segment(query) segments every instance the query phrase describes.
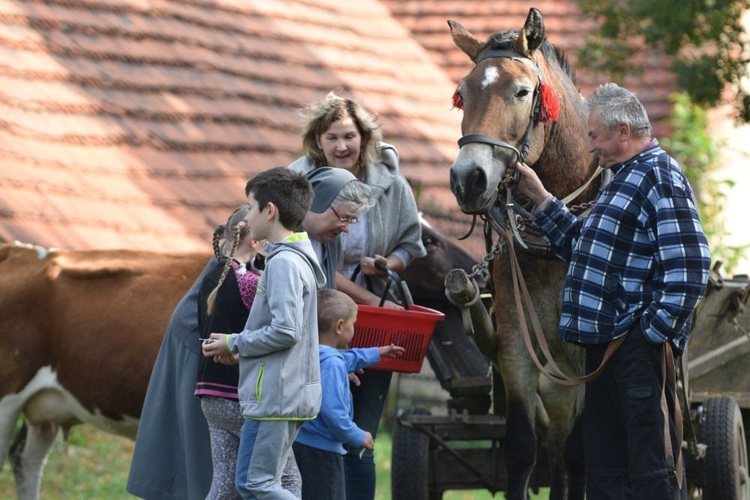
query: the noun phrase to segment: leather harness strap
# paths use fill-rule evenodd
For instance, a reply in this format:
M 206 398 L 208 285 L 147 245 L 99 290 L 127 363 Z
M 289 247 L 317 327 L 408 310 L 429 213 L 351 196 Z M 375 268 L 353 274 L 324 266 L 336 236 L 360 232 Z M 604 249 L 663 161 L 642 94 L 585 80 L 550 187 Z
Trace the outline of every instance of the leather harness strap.
M 542 80 L 542 74 L 538 65 L 529 59 L 511 51 L 499 50 L 493 50 L 480 54 L 475 61 L 475 65 L 486 59 L 493 58 L 505 58 L 520 62 L 532 69 L 537 76 L 537 83 L 534 90 L 532 104 L 530 112 L 529 122 L 522 138 L 520 149 L 506 142 L 487 136 L 479 134 L 471 134 L 463 136 L 459 139 L 458 144 L 460 148 L 469 143 L 482 143 L 507 149 L 513 152 L 516 156 L 516 160 L 523 163 L 530 147 L 530 137 L 537 113 L 541 104 L 540 91 L 539 91 Z M 512 165 L 516 162 L 508 162 Z
M 513 243 L 513 236 L 510 229 L 506 229 L 502 232 L 508 243 L 508 249 L 514 289 L 514 295 L 523 339 L 529 353 L 530 357 L 541 373 L 553 382 L 568 386 L 573 386 L 592 381 L 597 378 L 608 361 L 625 339 L 625 335 L 612 340 L 606 348 L 602 361 L 599 367 L 591 373 L 581 377 L 572 377 L 565 375 L 555 362 L 551 354 L 524 279 L 517 258 Z M 523 301 L 527 306 L 537 342 L 548 363 L 554 371 L 549 370 L 540 361 L 532 345 L 531 338 L 524 311 Z
M 678 395 L 676 381 L 675 362 L 671 345 L 668 341 L 664 343 L 662 362 L 662 378 L 661 407 L 663 418 L 665 449 L 665 459 L 667 464 L 670 469 L 668 473 L 671 485 L 675 489 L 682 489 L 683 467 L 683 459 L 681 447 L 683 439 L 683 421 L 681 407 Z M 674 458 L 671 436 L 669 430 L 669 411 L 666 396 L 667 376 L 672 385 L 674 406 L 674 421 L 676 433 L 676 440 L 679 444 L 677 453 L 677 459 Z

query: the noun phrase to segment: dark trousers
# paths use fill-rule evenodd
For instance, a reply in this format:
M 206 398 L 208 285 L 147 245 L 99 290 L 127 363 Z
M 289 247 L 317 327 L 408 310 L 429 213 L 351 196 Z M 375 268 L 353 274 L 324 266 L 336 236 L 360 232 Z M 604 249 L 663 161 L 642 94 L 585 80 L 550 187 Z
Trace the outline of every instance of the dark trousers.
M 609 361 L 599 377 L 586 385 L 584 419 L 584 436 L 586 479 L 586 497 L 593 500 L 622 499 L 651 500 L 686 499 L 686 481 L 680 491 L 673 489 L 668 476 L 669 468 L 665 458 L 664 417 L 661 409 L 663 345 L 649 343 L 639 327 L 635 327 Z M 673 418 L 674 398 L 674 387 L 668 383 L 666 391 L 673 455 L 676 459 L 681 443 L 677 443 Z M 586 347 L 586 372 L 590 373 L 599 366 L 607 344 Z
M 294 453 L 302 478 L 302 499 L 307 500 L 344 500 L 346 496 L 346 486 L 343 459 L 343 455 L 333 452 L 318 449 L 295 442 L 293 446 Z
M 361 384 L 358 388 L 351 383 L 351 389 L 353 397 L 354 422 L 362 429 L 369 432 L 376 438 L 380 419 L 385 405 L 392 376 L 392 372 L 375 370 L 365 370 L 363 375 L 359 376 Z M 352 450 L 344 458 L 347 486 L 347 500 L 371 500 L 375 498 L 376 478 L 374 452 L 366 449 L 360 459 L 358 450 Z M 375 445 L 377 449 L 377 440 Z

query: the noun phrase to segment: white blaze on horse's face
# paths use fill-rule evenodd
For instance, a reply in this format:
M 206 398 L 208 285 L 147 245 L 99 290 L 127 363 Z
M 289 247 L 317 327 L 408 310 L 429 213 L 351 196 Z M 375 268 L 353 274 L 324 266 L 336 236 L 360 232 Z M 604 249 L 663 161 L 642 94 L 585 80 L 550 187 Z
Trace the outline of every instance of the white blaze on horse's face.
M 482 89 L 485 89 L 493 83 L 499 78 L 499 72 L 497 68 L 493 66 L 489 66 L 491 67 L 486 68 L 484 78 L 481 84 Z

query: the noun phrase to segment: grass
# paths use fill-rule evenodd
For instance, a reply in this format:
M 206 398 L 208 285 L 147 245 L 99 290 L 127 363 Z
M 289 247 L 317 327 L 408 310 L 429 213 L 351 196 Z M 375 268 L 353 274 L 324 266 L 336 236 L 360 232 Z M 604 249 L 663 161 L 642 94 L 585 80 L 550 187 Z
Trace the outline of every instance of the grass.
M 125 488 L 134 445 L 131 440 L 105 433 L 89 425 L 80 425 L 71 429 L 67 443 L 58 437 L 49 456 L 43 475 L 41 498 L 66 500 L 136 498 L 126 493 Z M 15 488 L 10 464 L 5 460 L 0 476 L 0 498 L 7 499 L 15 497 Z
M 132 499 L 136 498 L 125 491 L 130 464 L 134 446 L 132 441 L 105 433 L 87 425 L 73 427 L 67 443 L 58 438 L 45 468 L 41 497 L 46 500 Z M 376 444 L 377 470 L 377 500 L 390 500 L 391 440 L 388 434 L 382 432 Z M 15 490 L 11 471 L 7 459 L 0 474 L 0 499 L 15 498 Z M 448 492 L 442 497 L 446 500 L 482 500 L 494 498 L 486 491 L 473 490 Z M 535 500 L 546 500 L 549 494 L 544 490 L 537 496 L 531 496 Z M 503 498 L 502 494 L 498 494 L 495 498 Z

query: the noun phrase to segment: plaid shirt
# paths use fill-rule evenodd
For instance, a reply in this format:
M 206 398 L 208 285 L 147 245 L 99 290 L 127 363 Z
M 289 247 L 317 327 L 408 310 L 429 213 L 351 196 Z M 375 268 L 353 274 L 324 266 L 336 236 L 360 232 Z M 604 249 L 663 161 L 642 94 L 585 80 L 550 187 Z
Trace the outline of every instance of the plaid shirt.
M 680 354 L 684 349 L 691 324 L 693 311 L 705 291 L 711 262 L 707 241 L 702 231 L 689 183 L 675 161 L 653 141 L 648 148 L 625 162 L 611 167 L 613 179 L 602 191 L 588 216 L 578 219 L 566 209 L 560 200 L 554 198 L 537 208 L 535 222 L 559 256 L 569 262 L 558 334 L 564 340 L 580 344 L 600 344 L 626 334 L 636 322 L 649 340 L 655 343 L 671 341 Z

